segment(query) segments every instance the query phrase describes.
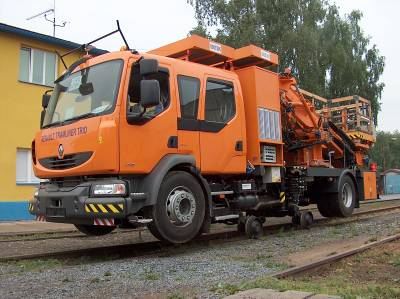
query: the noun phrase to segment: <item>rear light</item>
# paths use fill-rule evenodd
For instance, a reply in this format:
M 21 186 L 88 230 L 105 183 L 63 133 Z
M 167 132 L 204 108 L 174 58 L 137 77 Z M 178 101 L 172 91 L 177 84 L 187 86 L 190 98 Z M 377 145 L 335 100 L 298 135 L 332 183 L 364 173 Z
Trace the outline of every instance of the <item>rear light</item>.
M 37 162 L 36 157 L 35 144 L 35 140 L 33 140 L 31 146 L 31 152 L 33 164 L 36 165 L 36 160 Z

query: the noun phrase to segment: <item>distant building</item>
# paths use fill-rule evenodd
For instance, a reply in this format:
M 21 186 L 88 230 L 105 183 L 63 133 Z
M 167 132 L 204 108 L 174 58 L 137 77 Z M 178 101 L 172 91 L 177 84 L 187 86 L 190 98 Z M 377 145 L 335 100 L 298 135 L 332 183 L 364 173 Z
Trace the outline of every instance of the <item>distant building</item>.
M 379 183 L 381 194 L 389 195 L 392 194 L 400 194 L 400 169 L 390 169 L 385 171 L 380 174 L 380 179 Z
M 27 209 L 27 202 L 33 195 L 35 188 L 40 180 L 35 177 L 32 168 L 30 147 L 35 133 L 39 128 L 42 94 L 53 87 L 54 80 L 64 71 L 64 67 L 56 52 L 63 53 L 80 46 L 80 44 L 0 23 L 0 126 L 1 130 L 0 141 L 0 221 L 30 219 L 32 218 Z M 82 56 L 85 52 L 76 52 L 66 57 L 65 62 L 69 65 Z M 103 54 L 104 50 L 94 49 L 92 54 Z

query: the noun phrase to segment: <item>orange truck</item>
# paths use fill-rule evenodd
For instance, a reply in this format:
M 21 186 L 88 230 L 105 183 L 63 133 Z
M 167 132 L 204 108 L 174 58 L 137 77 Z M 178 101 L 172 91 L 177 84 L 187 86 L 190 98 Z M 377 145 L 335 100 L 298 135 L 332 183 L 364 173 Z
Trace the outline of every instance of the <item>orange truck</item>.
M 288 69 L 282 74 L 277 73 L 278 55 L 252 45 L 237 49 L 194 35 L 146 53 L 141 54 L 128 48 L 94 57 L 87 55 L 69 67 L 65 73 L 55 81 L 54 90 L 42 98 L 41 129 L 32 141 L 32 156 L 35 175 L 42 179 L 29 207 L 31 213 L 47 221 L 73 224 L 81 231 L 89 235 L 104 235 L 119 227 L 146 225 L 156 238 L 173 243 L 184 243 L 209 230 L 211 223 L 236 224 L 252 238 L 260 236 L 266 217 L 292 216 L 294 224 L 309 225 L 312 221 L 312 213 L 300 211 L 298 207 L 316 203 L 321 214 L 327 217 L 348 217 L 362 200 L 376 198 L 375 173 L 364 169 L 367 161 L 366 149 L 357 145 L 325 116 L 316 112 L 312 104 L 304 98 Z

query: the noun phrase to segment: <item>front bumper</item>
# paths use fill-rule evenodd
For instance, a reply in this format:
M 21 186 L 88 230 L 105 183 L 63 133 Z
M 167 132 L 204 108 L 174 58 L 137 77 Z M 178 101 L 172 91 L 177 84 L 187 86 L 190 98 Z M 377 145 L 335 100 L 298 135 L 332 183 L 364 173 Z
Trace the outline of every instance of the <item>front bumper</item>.
M 40 218 L 44 217 L 47 221 L 64 223 L 83 224 L 93 224 L 95 219 L 110 219 L 119 220 L 126 219 L 129 215 L 133 215 L 139 211 L 143 206 L 146 197 L 138 198 L 131 196 L 91 196 L 90 190 L 93 184 L 115 183 L 115 181 L 97 181 L 93 182 L 86 182 L 73 187 L 66 187 L 60 188 L 54 185 L 50 184 L 41 185 L 30 204 L 29 205 L 29 212 L 34 215 Z

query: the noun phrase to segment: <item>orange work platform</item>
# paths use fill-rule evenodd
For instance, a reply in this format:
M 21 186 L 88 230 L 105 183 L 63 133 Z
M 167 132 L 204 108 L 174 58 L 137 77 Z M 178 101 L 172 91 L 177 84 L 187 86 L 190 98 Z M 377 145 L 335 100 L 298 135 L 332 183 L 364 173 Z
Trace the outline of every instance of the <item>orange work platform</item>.
M 224 68 L 230 68 L 237 69 L 249 66 L 258 66 L 262 67 L 277 66 L 279 62 L 278 55 L 272 52 L 263 49 L 253 45 L 250 45 L 237 49 L 218 43 L 196 35 L 192 35 L 192 36 L 150 51 L 148 53 L 174 58 L 181 59 L 206 65 Z

